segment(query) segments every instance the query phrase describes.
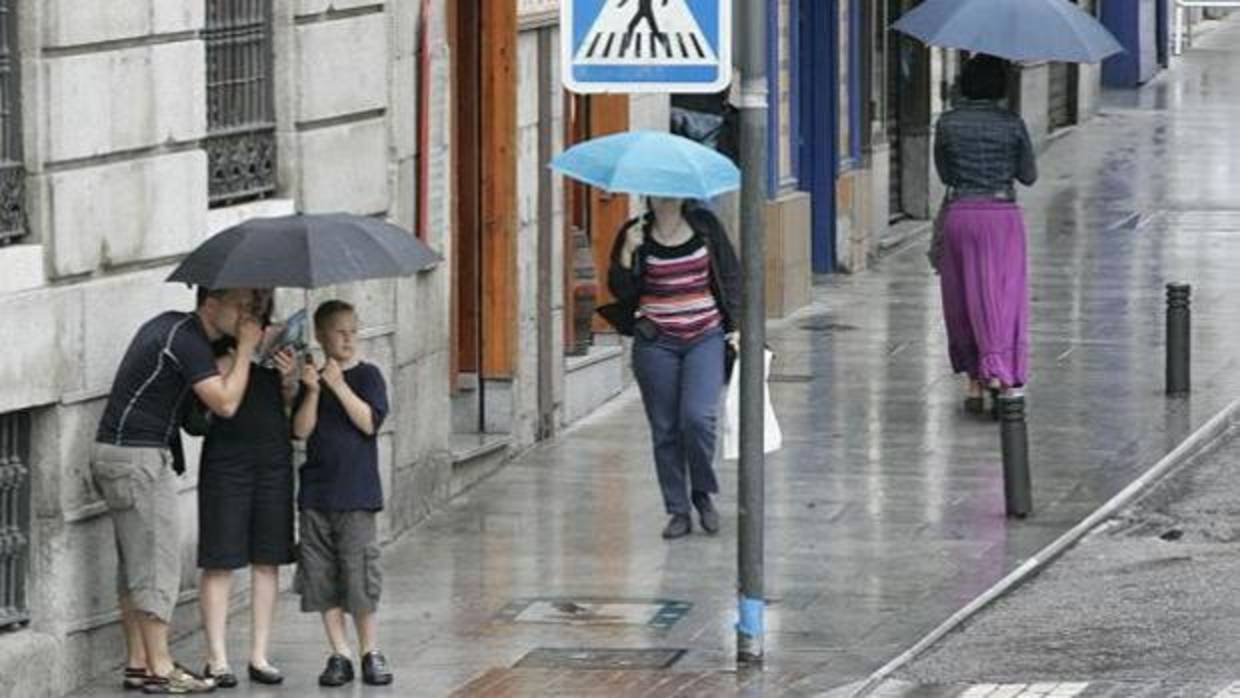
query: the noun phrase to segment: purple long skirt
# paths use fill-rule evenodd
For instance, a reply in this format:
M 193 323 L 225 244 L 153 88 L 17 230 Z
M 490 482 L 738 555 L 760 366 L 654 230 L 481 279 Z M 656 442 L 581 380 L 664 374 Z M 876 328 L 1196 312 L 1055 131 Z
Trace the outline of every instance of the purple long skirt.
M 1021 210 L 1015 203 L 987 200 L 961 200 L 950 204 L 943 222 L 943 250 L 940 268 L 943 308 L 953 369 L 983 383 L 996 379 L 1006 386 L 1019 386 L 1027 383 L 1029 306 L 1027 280 L 1026 231 Z

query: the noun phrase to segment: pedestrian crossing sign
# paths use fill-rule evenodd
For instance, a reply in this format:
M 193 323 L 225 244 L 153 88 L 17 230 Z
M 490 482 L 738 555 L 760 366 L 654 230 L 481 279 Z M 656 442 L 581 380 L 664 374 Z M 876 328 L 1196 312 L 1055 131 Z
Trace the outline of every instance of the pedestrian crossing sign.
M 561 9 L 563 82 L 570 91 L 581 93 L 619 92 L 714 93 L 726 89 L 731 79 L 731 0 L 564 0 Z

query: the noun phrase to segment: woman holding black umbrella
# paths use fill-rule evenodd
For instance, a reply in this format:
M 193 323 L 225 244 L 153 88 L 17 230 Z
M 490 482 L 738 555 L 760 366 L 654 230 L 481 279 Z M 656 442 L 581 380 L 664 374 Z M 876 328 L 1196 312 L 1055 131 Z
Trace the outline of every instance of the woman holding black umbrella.
M 208 659 L 203 674 L 222 688 L 237 686 L 237 679 L 229 665 L 226 647 L 226 627 L 233 571 L 250 566 L 252 609 L 249 679 L 261 684 L 280 684 L 284 678 L 269 662 L 267 653 L 278 592 L 278 566 L 294 562 L 294 476 L 288 411 L 296 386 L 296 358 L 293 351 L 285 347 L 272 355 L 274 366 L 255 364 L 250 368 L 250 379 L 241 405 L 233 418 L 206 417 L 191 430 L 204 433 L 198 493 L 199 521 L 198 565 L 201 569 L 200 602 L 207 639 Z M 251 309 L 271 337 L 272 294 L 268 291 L 254 291 Z M 220 369 L 226 371 L 235 361 L 251 361 L 251 357 L 237 355 L 235 343 L 226 338 L 214 344 Z

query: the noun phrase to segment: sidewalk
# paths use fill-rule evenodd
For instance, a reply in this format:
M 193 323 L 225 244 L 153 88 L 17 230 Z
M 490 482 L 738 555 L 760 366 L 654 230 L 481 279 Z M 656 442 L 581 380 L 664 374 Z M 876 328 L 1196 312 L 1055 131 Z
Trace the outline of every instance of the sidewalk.
M 323 690 L 324 695 L 475 696 L 709 696 L 810 695 L 866 677 L 1114 494 L 1240 393 L 1236 357 L 1240 328 L 1240 206 L 1236 206 L 1240 134 L 1234 127 L 1240 96 L 1240 23 L 1232 21 L 1208 35 L 1169 72 L 1140 92 L 1110 94 L 1102 116 L 1057 140 L 1041 158 L 1042 180 L 1024 202 L 1029 218 L 1033 292 L 1033 380 L 1028 392 L 1036 515 L 1023 523 L 1004 519 L 997 426 L 962 414 L 959 385 L 948 366 L 936 285 L 919 242 L 887 259 L 872 273 L 834 279 L 816 290 L 816 303 L 770 338 L 778 354 L 771 388 L 785 434 L 785 449 L 768 460 L 767 523 L 768 658 L 765 674 L 737 675 L 732 660 L 735 605 L 735 470 L 723 472 L 723 534 L 665 543 L 658 536 L 664 522 L 640 401 L 631 391 L 559 439 L 533 450 L 387 550 L 382 636 L 398 677 L 390 689 Z M 272 659 L 290 679 L 282 689 L 253 690 L 247 682 L 228 695 L 315 695 L 325 647 L 317 618 L 297 613 L 295 599 L 284 600 Z M 1194 283 L 1194 396 L 1176 402 L 1163 398 L 1163 283 L 1176 279 Z M 681 657 L 545 656 L 522 657 L 538 648 L 684 648 Z M 635 659 L 675 663 L 663 671 L 583 671 L 583 660 L 617 663 Z M 611 617 L 594 616 L 567 602 L 593 599 L 657 603 L 610 608 Z M 246 613 L 233 619 L 233 667 L 244 671 Z M 200 637 L 178 647 L 177 656 L 200 663 Z M 117 695 L 110 676 L 84 695 Z

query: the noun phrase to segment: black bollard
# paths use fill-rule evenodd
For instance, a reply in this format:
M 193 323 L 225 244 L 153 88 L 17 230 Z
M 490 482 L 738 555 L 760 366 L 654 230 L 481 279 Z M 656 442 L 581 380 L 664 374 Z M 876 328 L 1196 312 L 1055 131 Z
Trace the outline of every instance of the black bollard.
M 1024 518 L 1033 512 L 1031 479 L 1028 456 L 1028 442 L 1024 396 L 1020 394 L 1009 394 L 998 398 L 1006 512 L 1009 517 Z
M 1171 283 L 1166 286 L 1167 303 L 1166 318 L 1166 394 L 1174 396 L 1187 394 L 1191 391 L 1190 370 L 1191 347 L 1190 342 L 1191 315 L 1190 306 L 1191 286 L 1183 283 Z

